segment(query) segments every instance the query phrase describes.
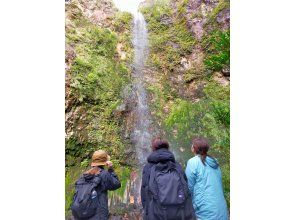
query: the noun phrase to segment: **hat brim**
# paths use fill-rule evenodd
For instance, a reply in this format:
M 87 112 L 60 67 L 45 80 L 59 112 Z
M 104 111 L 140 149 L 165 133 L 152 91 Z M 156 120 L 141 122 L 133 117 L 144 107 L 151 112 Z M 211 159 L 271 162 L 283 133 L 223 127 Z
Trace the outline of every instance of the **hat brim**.
M 107 163 L 105 162 L 110 161 L 110 157 L 111 156 L 107 155 L 107 161 L 106 161 L 104 162 L 95 162 L 97 163 L 93 162 L 91 164 L 92 168 L 94 166 L 105 166 L 106 164 Z
M 102 166 L 106 165 L 106 162 L 98 162 L 96 163 L 92 162 L 91 165 L 92 167 L 97 166 Z

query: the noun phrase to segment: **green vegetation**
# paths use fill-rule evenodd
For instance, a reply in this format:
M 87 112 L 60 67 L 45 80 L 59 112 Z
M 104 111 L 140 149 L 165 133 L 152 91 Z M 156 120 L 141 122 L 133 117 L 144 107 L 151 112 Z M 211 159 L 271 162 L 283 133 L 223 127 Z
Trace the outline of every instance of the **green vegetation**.
M 229 206 L 230 198 L 230 91 L 229 86 L 224 86 L 215 81 L 212 76 L 216 72 L 229 67 L 230 63 L 230 31 L 221 29 L 216 21 L 218 14 L 224 9 L 229 8 L 229 2 L 226 0 L 221 0 L 218 4 L 211 12 L 206 15 L 202 13 L 200 9 L 190 13 L 189 18 L 207 19 L 207 24 L 203 27 L 204 34 L 201 40 L 196 40 L 187 24 L 187 0 L 169 1 L 156 0 L 154 4 L 141 9 L 148 24 L 150 51 L 148 63 L 152 70 L 157 81 L 148 85 L 148 90 L 151 97 L 151 111 L 159 126 L 164 132 L 171 143 L 179 161 L 185 166 L 188 159 L 192 157 L 192 153 L 190 152 L 191 140 L 197 136 L 203 136 L 209 139 L 212 147 L 209 153 L 218 159 L 222 170 L 224 193 Z M 194 61 L 192 57 L 190 67 L 183 70 L 181 62 L 183 56 L 187 61 L 192 54 L 199 60 Z M 194 94 L 188 96 L 184 93 L 189 91 L 191 81 L 197 85 L 197 90 L 191 90 Z M 195 56 L 195 51 L 200 54 Z M 180 83 L 178 79 L 183 79 Z
M 80 174 L 80 169 L 71 169 L 71 172 L 66 172 L 65 179 L 65 213 L 67 217 L 70 213 L 69 214 L 70 207 L 75 190 L 73 182 L 78 179 L 81 173 Z
M 116 192 L 115 190 L 115 194 L 121 197 L 125 196 L 124 195 L 125 190 L 127 186 L 127 182 L 130 178 L 130 172 L 131 172 L 129 167 L 117 167 L 116 169 L 116 173 L 118 176 L 121 182 L 121 188 L 119 188 Z M 113 192 L 111 192 L 110 191 L 110 196 L 111 194 L 112 193 L 113 195 Z
M 123 128 L 123 118 L 114 113 L 121 101 L 121 92 L 125 86 L 129 83 L 130 69 L 130 60 L 132 56 L 131 40 L 130 36 L 132 16 L 128 13 L 117 12 L 113 18 L 111 18 L 109 28 L 100 27 L 90 22 L 88 18 L 84 16 L 77 2 L 73 0 L 66 8 L 66 43 L 68 47 L 73 48 L 75 55 L 70 64 L 70 68 L 66 72 L 67 81 L 66 102 L 66 127 L 68 135 L 65 141 L 66 167 L 66 186 L 66 217 L 70 214 L 69 210 L 74 190 L 74 183 L 85 169 L 89 166 L 90 159 L 93 152 L 98 149 L 104 149 L 110 154 L 119 176 L 124 178 L 124 186 L 129 174 L 129 168 L 125 165 L 124 169 L 119 168 L 121 163 L 127 164 L 124 154 L 126 144 L 121 135 Z M 122 60 L 117 48 L 120 43 L 120 48 L 126 55 Z
M 151 55 L 149 59 L 149 64 L 155 67 L 160 71 L 162 71 L 167 74 L 174 71 L 174 70 L 180 63 L 180 58 L 184 55 L 191 52 L 196 42 L 193 36 L 188 30 L 186 26 L 186 21 L 182 15 L 180 20 L 173 21 L 172 15 L 172 11 L 169 1 L 155 1 L 154 5 L 141 9 L 142 13 L 143 13 L 148 24 L 150 47 L 150 51 Z
M 222 32 L 217 30 L 209 34 L 202 42 L 203 47 L 206 51 L 207 54 L 205 58 L 204 63 L 207 69 L 210 70 L 215 71 L 219 71 L 223 68 L 228 67 L 230 63 L 230 33 L 231 32 L 227 31 Z
M 181 144 L 188 144 L 184 139 L 188 139 L 189 145 L 192 138 L 196 135 L 204 136 L 210 138 L 214 145 L 227 145 L 229 136 L 230 111 L 229 104 L 229 87 L 224 87 L 215 82 L 211 81 L 206 86 L 204 90 L 205 97 L 195 103 L 185 100 L 177 99 L 173 105 L 170 112 L 165 121 L 166 128 L 171 132 L 176 129 L 178 131 L 172 136 Z
M 207 137 L 210 141 L 212 147 L 210 151 L 211 155 L 217 158 L 221 166 L 223 173 L 223 180 L 226 198 L 229 204 L 229 176 L 230 140 L 230 114 L 229 87 L 224 87 L 215 82 L 211 81 L 206 86 L 204 90 L 205 97 L 195 103 L 181 99 L 177 99 L 172 106 L 171 111 L 164 121 L 164 125 L 169 135 L 169 139 L 173 144 L 173 146 L 182 147 L 186 149 L 181 159 L 184 166 L 186 162 L 192 155 L 188 148 L 191 146 L 191 141 L 194 137 L 199 136 Z
M 73 63 L 69 73 L 71 77 L 71 86 L 73 95 L 77 98 L 78 106 L 80 106 L 87 112 L 82 127 L 85 132 L 85 136 L 68 139 L 66 147 L 66 151 L 70 156 L 72 151 L 74 151 L 74 156 L 83 156 L 77 152 L 82 152 L 81 147 L 91 151 L 98 148 L 105 148 L 113 155 L 120 155 L 122 152 L 122 144 L 119 133 L 120 131 L 119 121 L 113 116 L 113 112 L 120 102 L 120 93 L 123 86 L 127 83 L 129 71 L 126 65 L 115 60 L 116 50 L 116 46 L 118 41 L 115 33 L 109 30 L 100 28 L 93 25 L 85 28 L 79 31 L 79 41 L 71 36 L 68 36 L 69 43 L 74 42 L 77 56 Z M 73 150 L 73 143 L 76 143 L 77 150 Z M 89 148 L 91 142 L 93 149 Z
M 215 23 L 215 21 L 217 16 L 223 9 L 231 7 L 230 6 L 230 1 L 228 0 L 219 0 L 219 3 L 218 4 L 208 16 L 208 20 L 206 24 L 207 25 L 212 24 L 210 23 Z
M 92 104 L 99 104 L 102 110 L 107 106 L 113 105 L 117 100 L 112 98 L 120 94 L 120 89 L 125 80 L 124 78 L 128 72 L 127 68 L 121 64 L 115 65 L 114 59 L 117 41 L 117 37 L 113 32 L 96 27 L 92 27 L 86 29 L 82 36 L 83 38 L 76 47 L 77 52 L 79 56 L 77 57 L 72 66 L 71 71 L 72 80 L 71 87 L 74 89 L 79 101 L 81 102 L 85 101 Z
M 123 47 L 121 48 L 126 54 L 126 58 L 122 61 L 131 61 L 133 57 L 133 51 L 131 39 L 132 20 L 133 18 L 131 14 L 127 12 L 120 12 L 120 11 L 116 13 L 113 18 L 113 22 L 111 27 L 113 31 L 117 33 L 118 41 Z
M 131 14 L 127 12 L 119 12 L 121 11 L 117 12 L 115 16 L 114 17 L 114 21 L 113 26 L 116 32 L 123 32 L 125 30 L 131 30 L 131 23 L 133 18 Z

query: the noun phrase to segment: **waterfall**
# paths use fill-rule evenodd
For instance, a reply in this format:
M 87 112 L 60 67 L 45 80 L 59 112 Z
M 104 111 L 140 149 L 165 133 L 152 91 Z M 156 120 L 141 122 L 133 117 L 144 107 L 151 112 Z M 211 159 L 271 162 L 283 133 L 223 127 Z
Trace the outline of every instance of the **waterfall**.
M 134 56 L 132 76 L 132 82 L 133 92 L 136 104 L 133 110 L 134 121 L 134 125 L 133 130 L 131 136 L 131 141 L 136 151 L 137 158 L 138 164 L 137 170 L 133 171 L 131 175 L 130 185 L 130 202 L 138 207 L 141 203 L 140 194 L 142 169 L 151 150 L 150 146 L 152 137 L 151 130 L 151 116 L 149 111 L 148 102 L 148 98 L 144 83 L 145 80 L 144 75 L 145 64 L 148 54 L 148 36 L 146 24 L 145 20 L 143 16 L 140 12 L 134 13 L 134 22 L 132 40 L 133 45 L 134 49 Z
M 135 119 L 134 130 L 132 136 L 132 142 L 135 146 L 138 159 L 140 165 L 142 166 L 145 162 L 147 157 L 150 152 L 150 145 L 152 136 L 150 135 L 151 119 L 148 104 L 147 94 L 144 85 L 144 68 L 146 59 L 148 55 L 148 37 L 147 32 L 146 23 L 143 16 L 139 11 L 134 16 L 133 39 L 134 52 L 133 75 L 133 90 L 135 94 L 137 100 L 137 104 L 134 110 Z
M 110 199 L 110 205 L 112 208 L 121 207 L 125 207 L 125 211 L 127 211 L 129 219 L 141 219 L 141 200 L 140 196 L 141 180 L 142 169 L 151 150 L 151 140 L 154 134 L 151 117 L 148 104 L 148 98 L 144 83 L 145 79 L 144 75 L 145 63 L 148 56 L 148 34 L 145 20 L 143 16 L 139 11 L 134 14 L 133 30 L 132 35 L 132 40 L 134 51 L 134 56 L 132 72 L 132 96 L 135 104 L 132 110 L 133 124 L 133 129 L 131 133 L 131 141 L 136 153 L 138 164 L 137 169 L 132 170 L 130 178 L 127 182 L 127 184 L 123 198 L 120 197 L 114 194 L 113 198 Z M 110 219 L 116 219 L 114 216 Z

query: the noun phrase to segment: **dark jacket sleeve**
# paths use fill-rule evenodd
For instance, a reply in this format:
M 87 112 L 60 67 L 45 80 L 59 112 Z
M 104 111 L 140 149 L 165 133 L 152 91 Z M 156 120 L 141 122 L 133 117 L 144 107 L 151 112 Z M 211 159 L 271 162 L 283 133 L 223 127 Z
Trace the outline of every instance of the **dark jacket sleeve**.
M 150 164 L 148 164 L 144 166 L 142 176 L 141 193 L 141 199 L 144 210 L 146 206 L 146 204 L 148 201 L 148 184 L 150 172 Z
M 112 168 L 109 169 L 109 170 L 105 172 L 104 180 L 103 183 L 104 181 L 105 190 L 110 190 L 112 191 L 117 189 L 121 187 L 121 184 L 117 176 Z

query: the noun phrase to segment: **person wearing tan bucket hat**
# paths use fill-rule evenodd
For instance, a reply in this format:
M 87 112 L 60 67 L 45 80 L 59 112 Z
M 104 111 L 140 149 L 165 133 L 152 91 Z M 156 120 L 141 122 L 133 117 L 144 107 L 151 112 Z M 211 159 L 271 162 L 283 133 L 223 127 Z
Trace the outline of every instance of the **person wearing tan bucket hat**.
M 103 150 L 98 150 L 93 153 L 91 166 L 93 167 L 100 166 L 104 166 L 110 163 L 107 162 L 110 162 L 110 156 Z
M 82 177 L 76 182 L 76 195 L 73 204 L 77 204 L 77 208 L 74 210 L 72 207 L 72 212 L 76 220 L 109 220 L 108 201 L 108 190 L 112 191 L 117 189 L 121 187 L 121 184 L 118 178 L 113 169 L 113 164 L 110 160 L 110 156 L 103 150 L 97 150 L 92 154 L 91 168 L 85 172 L 84 172 Z M 78 201 L 84 201 L 83 198 L 79 198 L 79 190 L 78 186 L 82 187 L 81 188 L 80 193 L 81 197 L 85 195 L 85 191 L 89 191 L 91 195 L 88 199 L 92 207 L 95 203 L 93 210 L 83 210 L 78 206 L 83 203 Z M 89 214 L 86 218 L 82 215 L 87 212 L 95 213 L 93 214 Z M 90 190 L 86 189 L 88 183 Z M 109 167 L 106 171 L 105 166 Z M 86 204 L 84 207 L 88 207 Z

